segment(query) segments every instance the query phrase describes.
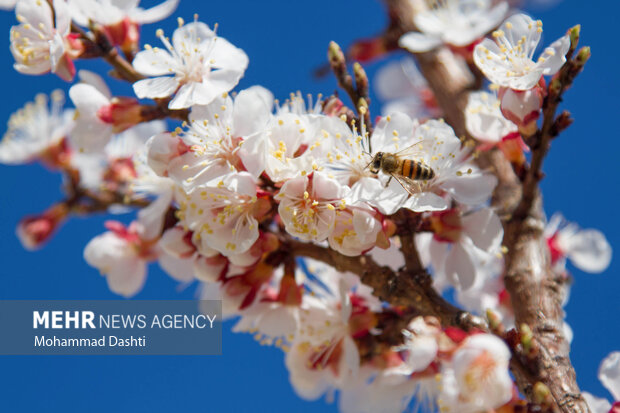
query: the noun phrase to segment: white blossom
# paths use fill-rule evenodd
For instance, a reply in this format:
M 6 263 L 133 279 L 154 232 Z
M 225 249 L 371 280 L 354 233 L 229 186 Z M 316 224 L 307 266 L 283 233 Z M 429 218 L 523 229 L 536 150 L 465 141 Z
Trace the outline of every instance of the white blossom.
M 417 68 L 414 59 L 407 57 L 397 61 L 391 62 L 385 65 L 377 72 L 374 82 L 376 93 L 383 102 L 381 109 L 384 116 L 397 112 L 402 112 L 413 118 L 427 118 L 439 115 L 440 111 L 435 100 L 433 93 L 430 89 L 424 77 Z
M 410 32 L 401 37 L 399 44 L 403 47 L 415 53 L 425 52 L 435 48 L 444 43 L 459 47 L 469 46 L 499 24 L 505 16 L 508 10 L 508 4 L 503 1 L 496 4 L 489 0 L 437 0 L 427 10 L 416 13 L 414 17 L 414 24 L 421 32 Z
M 550 251 L 552 262 L 562 268 L 564 267 L 564 263 L 567 257 L 572 264 L 583 271 L 593 273 L 599 273 L 604 271 L 609 265 L 612 255 L 612 249 L 610 245 L 602 232 L 594 229 L 581 229 L 575 224 L 567 222 L 561 214 L 555 213 L 551 218 L 545 229 L 545 234 Z
M 284 184 L 276 197 L 279 201 L 278 211 L 288 233 L 307 241 L 321 241 L 326 239 L 333 231 L 336 218 L 336 209 L 345 207 L 344 198 L 346 190 L 334 180 L 326 177 L 320 172 L 316 172 L 309 176 L 302 176 L 289 180 Z
M 467 106 L 465 110 L 465 118 L 467 131 L 476 139 L 486 143 L 498 143 L 505 137 L 518 130 L 517 126 L 502 115 L 500 108 L 500 103 L 495 95 L 484 91 L 470 93 Z
M 90 21 L 106 26 L 111 26 L 121 22 L 126 19 L 139 24 L 145 24 L 157 22 L 171 15 L 177 7 L 179 0 L 166 0 L 153 7 L 146 9 L 139 7 L 140 0 L 121 1 L 109 0 L 68 0 L 68 3 L 72 18 L 78 24 L 82 26 L 88 26 Z
M 147 262 L 150 253 L 148 249 L 143 248 L 143 244 L 136 232 L 136 226 L 126 229 L 120 223 L 115 223 L 111 230 L 92 239 L 86 246 L 84 250 L 84 257 L 88 264 L 99 269 L 100 273 L 105 276 L 110 290 L 118 294 L 128 297 L 135 295 L 143 286 L 146 279 L 147 267 Z
M 11 115 L 8 124 L 8 129 L 0 143 L 0 162 L 7 164 L 17 164 L 32 161 L 45 155 L 45 151 L 61 143 L 71 130 L 73 126 L 73 110 L 63 109 L 64 101 L 63 91 L 57 90 L 51 93 L 51 105 L 46 95 L 40 94 L 36 96 L 34 102 L 27 103 L 23 108 Z
M 219 97 L 207 106 L 194 106 L 190 115 L 188 129 L 179 133 L 157 135 L 151 147 L 149 163 L 158 164 L 157 169 L 162 170 L 187 192 L 191 192 L 194 188 L 205 185 L 215 179 L 232 172 L 249 170 L 255 178 L 262 172 L 259 159 L 260 155 L 254 151 L 246 151 L 243 147 L 245 140 L 263 134 L 270 119 L 273 98 L 268 90 L 257 86 L 238 93 L 234 101 L 227 95 Z
M 441 374 L 442 391 L 439 397 L 439 406 L 446 411 L 464 413 L 474 413 L 498 408 L 511 400 L 513 392 L 513 383 L 508 370 L 511 354 L 507 346 L 502 340 L 491 334 L 476 334 L 467 338 L 455 352 L 449 362 L 443 364 Z
M 507 19 L 497 31 L 493 32 L 494 40 L 485 39 L 475 47 L 473 56 L 475 63 L 488 79 L 495 84 L 517 90 L 528 90 L 535 86 L 543 75 L 554 75 L 565 62 L 565 56 L 570 46 L 570 37 L 566 35 L 552 43 L 534 63 L 533 57 L 542 33 L 542 22 L 533 20 L 525 14 L 516 14 Z
M 136 82 L 133 86 L 136 95 L 141 98 L 163 98 L 175 95 L 169 104 L 169 109 L 181 109 L 196 105 L 205 105 L 211 103 L 217 96 L 229 91 L 239 82 L 248 64 L 248 59 L 245 53 L 231 44 L 226 39 L 219 37 L 203 22 L 193 22 L 175 29 L 171 42 L 164 36 L 163 31 L 158 30 L 157 35 L 165 46 L 166 50 L 149 46 L 143 51 L 139 52 L 133 62 L 134 68 L 144 75 L 154 77 Z
M 12 27 L 10 35 L 11 41 L 11 51 L 15 59 L 14 68 L 20 73 L 35 75 L 51 72 L 55 73 L 64 80 L 71 81 L 75 73 L 75 68 L 72 59 L 80 53 L 80 46 L 69 37 L 71 20 L 67 4 L 64 0 L 53 0 L 53 8 L 47 1 L 35 0 L 20 0 L 16 6 L 15 12 L 20 25 Z
M 259 237 L 258 222 L 254 215 L 260 213 L 260 209 L 263 203 L 258 200 L 256 193 L 256 184 L 254 179 L 247 171 L 228 175 L 220 180 L 218 184 L 196 189 L 185 199 L 180 200 L 180 212 L 183 222 L 213 249 L 224 255 L 232 255 L 246 252 Z

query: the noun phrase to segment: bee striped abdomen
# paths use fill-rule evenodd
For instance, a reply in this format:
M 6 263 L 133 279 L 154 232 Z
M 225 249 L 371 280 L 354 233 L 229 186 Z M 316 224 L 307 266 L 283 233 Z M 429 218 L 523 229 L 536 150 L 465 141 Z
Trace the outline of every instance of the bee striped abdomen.
M 412 160 L 403 160 L 402 163 L 401 174 L 406 177 L 413 180 L 428 180 L 432 179 L 435 175 L 433 169 L 423 163 Z

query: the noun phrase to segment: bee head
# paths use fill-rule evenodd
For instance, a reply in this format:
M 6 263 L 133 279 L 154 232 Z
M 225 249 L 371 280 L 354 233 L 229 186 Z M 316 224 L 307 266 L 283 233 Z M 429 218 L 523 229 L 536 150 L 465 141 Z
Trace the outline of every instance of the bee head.
M 381 167 L 381 162 L 384 154 L 383 152 L 379 152 L 374 155 L 374 157 L 369 166 L 370 171 L 373 173 L 377 173 L 380 171 Z

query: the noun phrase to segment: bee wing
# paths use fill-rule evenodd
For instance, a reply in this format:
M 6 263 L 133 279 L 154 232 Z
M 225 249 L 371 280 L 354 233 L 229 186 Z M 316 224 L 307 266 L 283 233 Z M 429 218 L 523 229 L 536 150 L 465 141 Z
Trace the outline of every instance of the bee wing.
M 394 154 L 398 157 L 402 159 L 421 158 L 423 154 L 422 140 L 421 140 L 413 144 L 402 149 Z
M 417 182 L 413 180 L 402 175 L 395 174 L 391 174 L 392 177 L 396 179 L 401 186 L 410 194 L 413 195 L 420 192 L 420 182 Z

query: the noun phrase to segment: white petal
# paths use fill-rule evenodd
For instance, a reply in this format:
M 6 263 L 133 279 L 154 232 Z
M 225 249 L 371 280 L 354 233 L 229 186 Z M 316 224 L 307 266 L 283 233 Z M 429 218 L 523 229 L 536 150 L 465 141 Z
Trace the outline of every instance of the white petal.
M 485 202 L 491 195 L 497 183 L 497 178 L 489 174 L 469 174 L 465 173 L 461 176 L 451 178 L 442 184 L 442 188 L 450 192 L 457 201 L 469 205 L 476 205 Z
M 174 98 L 170 101 L 169 106 L 170 109 L 181 109 L 188 108 L 194 105 L 206 105 L 212 102 L 221 92 L 214 89 L 207 85 L 200 83 L 191 82 L 189 83 L 183 84 L 176 94 Z
M 110 290 L 125 297 L 131 297 L 141 290 L 146 280 L 146 261 L 137 258 L 132 260 L 126 260 L 123 265 L 116 266 L 114 270 L 107 274 L 107 280 Z
M 79 117 L 92 118 L 96 117 L 97 112 L 101 107 L 110 103 L 107 97 L 100 92 L 93 86 L 86 84 L 75 84 L 69 91 L 69 95 L 73 103 L 79 111 Z
M 172 14 L 176 8 L 180 0 L 167 0 L 149 9 L 144 10 L 140 9 L 135 9 L 131 12 L 130 16 L 136 23 L 143 24 L 148 24 L 156 22 L 164 19 Z
M 584 271 L 594 273 L 599 273 L 605 270 L 609 265 L 612 255 L 612 249 L 606 238 L 600 231 L 591 229 L 582 230 L 568 239 L 566 245 L 568 257 L 574 265 Z
M 166 50 L 158 48 L 148 50 L 140 51 L 133 60 L 133 66 L 138 72 L 146 76 L 162 76 L 171 74 L 171 72 L 177 65 L 174 59 Z
M 581 393 L 589 407 L 592 413 L 608 413 L 611 409 L 611 403 L 607 400 L 602 398 L 596 397 L 589 393 L 585 391 Z
M 134 91 L 137 97 L 142 98 L 163 98 L 172 95 L 176 90 L 178 86 L 178 80 L 174 77 L 158 77 L 154 78 L 144 79 L 133 84 Z
M 244 137 L 263 130 L 271 118 L 271 112 L 273 105 L 274 98 L 272 93 L 266 89 L 260 86 L 254 86 L 240 92 L 235 98 L 233 114 L 234 120 L 234 135 Z
M 420 53 L 427 52 L 434 49 L 438 47 L 443 43 L 440 37 L 425 34 L 416 32 L 409 32 L 402 36 L 399 40 L 399 46 L 400 46 L 414 53 Z
M 492 251 L 498 248 L 501 244 L 503 236 L 503 228 L 499 218 L 491 208 L 484 208 L 471 214 L 465 215 L 462 219 L 464 230 L 478 248 L 486 251 L 490 250 Z
M 195 48 L 208 43 L 215 35 L 213 31 L 203 22 L 191 22 L 175 30 L 172 41 L 174 47 L 177 52 L 181 53 L 188 50 L 193 52 Z
M 620 401 L 620 352 L 612 352 L 601 363 L 598 374 L 598 378 L 607 389 L 613 395 L 614 399 Z
M 535 50 L 540 40 L 542 31 L 540 30 L 538 25 L 534 22 L 530 16 L 520 13 L 522 14 L 516 14 L 510 17 L 504 22 L 500 28 L 505 34 L 507 39 L 511 45 L 516 47 L 524 36 L 526 40 L 523 46 L 523 52 L 527 57 Z M 508 25 L 512 26 L 509 30 Z
M 190 282 L 194 280 L 194 259 L 180 259 L 164 253 L 160 255 L 158 260 L 159 264 L 164 271 L 174 279 L 181 282 Z
M 212 59 L 211 66 L 218 69 L 224 69 L 241 72 L 245 71 L 248 65 L 249 61 L 248 57 L 243 50 L 233 45 L 225 39 L 218 36 L 214 41 L 214 45 L 209 55 L 209 59 Z
M 543 70 L 543 75 L 552 75 L 556 73 L 566 61 L 565 55 L 570 47 L 570 35 L 565 35 L 565 36 L 557 40 L 544 50 L 541 57 L 545 59 L 544 61 L 539 60 L 537 64 L 538 68 Z
M 403 203 L 402 207 L 407 208 L 415 212 L 419 212 L 438 211 L 444 210 L 448 208 L 449 204 L 448 200 L 445 199 L 433 193 L 429 192 L 424 192 L 412 195 L 408 200 Z
M 447 275 L 452 278 L 458 281 L 458 285 L 454 286 L 464 291 L 474 286 L 476 279 L 476 268 L 471 256 L 461 243 L 454 243 L 447 257 L 445 266 Z
M 110 90 L 102 77 L 96 73 L 91 71 L 85 70 L 81 70 L 78 72 L 78 76 L 81 82 L 92 86 L 108 99 L 111 99 L 112 97 Z

